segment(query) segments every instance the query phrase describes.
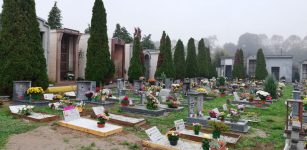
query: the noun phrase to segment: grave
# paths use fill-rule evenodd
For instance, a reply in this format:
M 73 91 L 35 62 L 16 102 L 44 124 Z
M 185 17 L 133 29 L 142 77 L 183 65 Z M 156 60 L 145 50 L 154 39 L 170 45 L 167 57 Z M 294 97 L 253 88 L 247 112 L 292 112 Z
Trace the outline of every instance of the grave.
M 121 79 L 117 79 L 117 91 L 118 97 L 125 96 L 126 93 L 124 89 L 125 89 L 124 80 L 123 78 L 119 78 Z
M 183 91 L 184 95 L 188 95 L 187 94 L 190 90 L 190 85 L 191 83 L 189 79 L 188 78 L 184 80 L 183 85 Z
M 81 118 L 79 113 L 76 109 L 72 109 L 72 110 L 63 111 L 64 116 L 64 120 L 60 121 L 59 124 L 59 125 L 72 129 L 91 134 L 99 136 L 104 137 L 118 133 L 122 132 L 123 128 L 121 126 L 115 125 L 108 123 L 106 123 L 104 128 L 98 128 L 97 126 L 97 122 L 98 121 L 84 118 Z
M 77 94 L 76 96 L 77 100 L 88 101 L 88 98 L 85 96 L 86 92 L 93 91 L 91 92 L 96 92 L 96 82 L 94 81 L 79 81 L 75 82 L 77 83 Z
M 123 115 L 112 114 L 108 114 L 110 115 L 109 118 L 110 118 L 109 122 L 116 124 L 127 126 L 140 126 L 146 123 L 145 119 L 143 118 L 136 118 Z M 92 108 L 96 116 L 99 114 L 105 113 L 104 112 L 104 107 L 94 107 Z
M 183 119 L 179 120 L 174 121 L 175 127 L 170 130 L 175 130 L 179 132 L 180 134 L 180 138 L 181 138 L 197 142 L 201 142 L 205 139 L 211 140 L 212 138 L 212 130 L 210 130 L 202 128 L 200 131 L 199 135 L 195 135 L 194 133 L 193 126 L 185 126 Z M 221 135 L 220 139 L 226 142 L 227 143 L 226 146 L 229 147 L 235 147 L 241 136 L 240 134 L 237 134 L 225 132 L 223 133 L 221 133 Z
M 188 100 L 189 106 L 187 122 L 190 124 L 195 123 L 199 123 L 203 125 L 205 127 L 209 127 L 208 121 L 213 120 L 219 121 L 219 120 L 208 117 L 210 116 L 205 116 L 202 114 L 203 108 L 203 100 L 201 94 L 202 93 L 190 92 L 188 94 Z M 244 120 L 240 120 L 237 122 L 231 122 L 226 120 L 224 123 L 230 127 L 230 130 L 238 132 L 240 132 L 247 133 L 250 128 L 248 125 L 248 121 Z M 195 104 L 197 101 L 197 111 L 195 114 Z
M 165 81 L 165 88 L 167 89 L 171 89 L 171 85 L 173 84 L 173 79 L 171 78 L 166 78 Z
M 131 106 L 121 107 L 119 108 L 124 112 L 133 113 L 145 115 L 154 116 L 160 116 L 165 115 L 163 114 L 167 111 L 165 109 L 159 108 L 156 110 L 151 110 L 146 108 L 146 106 L 136 105 L 135 106 Z
M 183 139 L 179 139 L 178 144 L 175 146 L 171 146 L 166 136 L 161 134 L 161 133 L 157 128 L 156 126 L 153 127 L 145 131 L 150 140 L 143 140 L 142 143 L 143 146 L 146 147 L 154 149 L 167 150 L 197 150 L 202 149 L 202 144 L 200 143 L 195 142 Z
M 23 115 L 20 114 L 19 111 L 24 108 L 27 107 L 34 108 L 34 106 L 27 105 L 29 106 L 23 105 L 16 105 L 14 106 L 9 106 L 10 111 L 12 115 L 18 118 L 20 118 L 36 122 L 48 122 L 57 120 L 61 117 L 55 115 L 45 114 L 46 113 L 31 112 L 31 114 L 27 116 Z
M 273 101 L 271 100 L 267 100 L 265 104 L 261 103 L 261 100 L 255 100 L 255 98 L 252 102 L 245 100 L 240 100 L 240 98 L 237 93 L 238 92 L 233 92 L 234 98 L 234 100 L 230 102 L 232 103 L 230 104 L 239 105 L 245 105 L 247 107 L 251 107 L 251 108 L 255 107 L 266 108 L 270 106 L 271 103 L 272 105 Z
M 135 93 L 136 92 L 141 91 L 142 85 L 142 81 L 140 80 L 134 80 L 133 83 Z
M 13 101 L 18 104 L 25 104 L 39 106 L 47 106 L 49 102 L 47 101 L 40 100 L 38 101 L 32 101 L 31 97 L 27 95 L 26 94 L 27 89 L 31 87 L 31 81 L 14 81 L 13 84 Z

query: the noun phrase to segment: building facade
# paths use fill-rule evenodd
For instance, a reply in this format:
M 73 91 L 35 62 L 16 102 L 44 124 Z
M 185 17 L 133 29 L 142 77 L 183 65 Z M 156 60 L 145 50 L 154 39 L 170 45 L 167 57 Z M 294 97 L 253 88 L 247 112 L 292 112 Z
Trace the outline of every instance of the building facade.
M 303 61 L 302 61 L 300 65 L 300 81 L 307 80 L 307 60 Z

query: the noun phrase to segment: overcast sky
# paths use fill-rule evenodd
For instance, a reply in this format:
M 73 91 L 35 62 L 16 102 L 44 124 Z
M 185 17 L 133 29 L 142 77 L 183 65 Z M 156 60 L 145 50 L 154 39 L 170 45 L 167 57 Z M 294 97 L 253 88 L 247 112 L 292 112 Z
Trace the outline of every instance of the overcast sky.
M 212 35 L 216 35 L 218 39 L 218 43 L 222 44 L 226 42 L 232 42 L 237 43 L 238 37 L 246 32 L 255 33 L 265 33 L 270 37 L 274 34 L 278 34 L 286 37 L 293 34 L 303 37 L 307 35 L 307 0 L 104 0 L 105 7 L 107 12 L 108 30 L 108 36 L 111 37 L 116 25 L 114 24 L 119 23 L 126 28 L 132 34 L 134 27 L 140 27 L 143 34 L 152 34 L 152 40 L 159 40 L 164 29 L 172 39 L 182 39 L 185 43 L 191 36 L 198 40 L 202 37 L 207 37 Z M 83 32 L 87 26 L 91 19 L 94 0 L 57 0 L 59 9 L 61 9 L 63 18 L 62 22 L 66 28 L 71 28 Z M 47 19 L 50 10 L 54 3 L 54 0 L 36 0 L 36 6 L 37 16 Z M 3 1 L 1 0 L 0 4 L 2 7 Z

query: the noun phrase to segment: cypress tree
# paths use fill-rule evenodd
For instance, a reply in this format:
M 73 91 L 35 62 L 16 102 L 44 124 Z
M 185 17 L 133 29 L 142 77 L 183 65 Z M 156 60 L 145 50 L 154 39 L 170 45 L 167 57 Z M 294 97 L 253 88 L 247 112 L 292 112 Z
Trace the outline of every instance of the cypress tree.
M 209 69 L 207 58 L 206 48 L 205 46 L 204 39 L 201 39 L 198 44 L 198 59 L 197 57 L 198 61 L 199 75 L 199 76 L 204 77 L 208 77 L 208 73 Z
M 264 80 L 268 74 L 268 72 L 266 68 L 266 63 L 265 58 L 263 52 L 262 48 L 261 50 L 260 48 L 257 53 L 256 67 L 255 74 L 255 79 L 260 80 Z
M 86 80 L 91 80 L 101 84 L 105 82 L 109 79 L 114 75 L 115 69 L 114 65 L 110 58 L 109 48 L 108 44 L 107 27 L 106 12 L 102 0 L 95 0 L 94 7 L 93 5 L 91 24 L 90 37 L 88 41 L 87 55 L 87 59 L 85 72 L 85 76 Z
M 121 27 L 120 24 L 116 24 L 116 28 L 113 34 L 113 38 L 118 38 L 125 41 L 126 43 L 130 43 L 134 40 L 133 39 L 130 35 L 130 34 L 126 29 L 125 27 Z
M 186 77 L 193 78 L 193 77 L 197 77 L 198 73 L 198 65 L 197 61 L 196 50 L 194 40 L 193 38 L 190 38 L 188 42 L 187 56 L 186 63 Z
M 130 65 L 128 71 L 128 78 L 129 82 L 133 83 L 133 80 L 138 80 L 139 78 L 140 77 L 144 75 L 145 68 L 143 64 L 140 56 L 142 55 L 139 53 L 143 53 L 142 51 L 140 39 L 140 34 L 135 33 L 134 41 L 133 46 L 133 53 L 132 57 L 130 61 Z
M 164 67 L 162 67 L 167 77 L 172 78 L 176 77 L 175 76 L 175 69 L 174 67 L 172 54 L 171 47 L 171 41 L 168 35 L 166 36 L 165 51 L 165 58 L 162 65 Z
M 245 73 L 244 60 L 244 54 L 242 49 L 240 49 L 240 59 L 241 61 L 240 65 L 240 69 L 242 76 L 241 77 L 242 79 L 245 78 L 246 72 Z
M 216 70 L 212 62 L 211 57 L 210 49 L 208 46 L 206 49 L 207 62 L 209 71 L 208 69 L 208 78 L 213 78 L 211 77 L 217 76 Z
M 161 69 L 162 65 L 162 64 L 164 60 L 165 54 L 164 55 L 165 47 L 166 39 L 166 35 L 165 31 L 163 31 L 162 36 L 160 40 L 160 45 L 159 50 L 160 52 L 158 57 L 157 68 L 155 73 L 155 77 L 160 77 L 163 72 L 162 67 Z
M 278 84 L 277 80 L 276 80 L 274 75 L 268 75 L 265 79 L 264 86 L 264 90 L 269 93 L 270 93 L 270 94 L 274 100 L 275 99 L 277 98 L 277 88 Z
M 234 67 L 233 65 L 232 77 L 235 78 L 243 79 L 245 76 L 244 64 L 243 55 L 243 51 L 242 49 L 238 49 L 235 54 Z
M 12 82 L 16 80 L 31 80 L 33 86 L 40 86 L 44 88 L 48 88 L 48 81 L 46 64 L 46 60 L 44 56 L 44 50 L 42 47 L 39 26 L 37 20 L 35 8 L 35 4 L 34 0 L 4 0 L 3 6 L 2 17 L 2 29 L 0 34 L 1 38 L 0 43 L 0 86 L 2 93 L 8 94 L 12 94 Z
M 57 6 L 57 2 L 55 1 L 54 5 L 49 13 L 48 18 L 48 25 L 49 25 L 51 29 L 58 29 L 62 28 L 62 26 L 61 19 L 62 21 L 61 11 Z
M 180 40 L 178 40 L 176 46 L 174 54 L 174 62 L 176 77 L 175 75 L 176 79 L 184 79 L 185 75 L 186 66 L 185 61 L 185 55 L 183 42 Z

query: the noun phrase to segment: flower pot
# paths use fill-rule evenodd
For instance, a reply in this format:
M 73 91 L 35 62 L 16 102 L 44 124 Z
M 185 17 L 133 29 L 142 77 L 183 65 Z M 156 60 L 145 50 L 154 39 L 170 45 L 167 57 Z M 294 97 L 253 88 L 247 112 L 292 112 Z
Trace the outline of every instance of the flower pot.
M 212 137 L 216 139 L 220 138 L 220 136 L 221 132 L 219 131 L 213 131 L 212 133 Z
M 261 103 L 264 104 L 266 103 L 266 100 L 261 100 Z
M 122 103 L 121 106 L 125 107 L 129 105 L 130 104 Z
M 170 141 L 170 145 L 175 146 L 178 144 L 178 140 L 170 140 L 169 143 Z
M 221 97 L 225 97 L 225 93 L 221 93 L 220 96 Z
M 105 122 L 104 124 L 98 123 L 97 122 L 97 127 L 100 128 L 104 128 L 105 126 Z
M 35 101 L 36 101 L 40 100 L 41 96 L 40 94 L 31 94 L 31 99 Z
M 194 134 L 197 135 L 199 135 L 200 130 L 199 132 L 199 130 L 194 130 Z

